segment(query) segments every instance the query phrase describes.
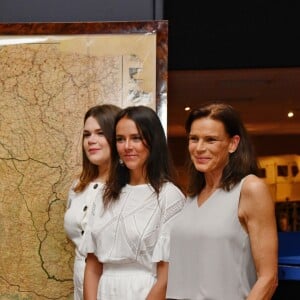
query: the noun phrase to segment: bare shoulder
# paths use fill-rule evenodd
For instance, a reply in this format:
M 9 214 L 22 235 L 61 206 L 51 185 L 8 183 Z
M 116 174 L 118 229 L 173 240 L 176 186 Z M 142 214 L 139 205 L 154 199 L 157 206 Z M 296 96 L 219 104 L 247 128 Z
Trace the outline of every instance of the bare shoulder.
M 249 196 L 253 195 L 253 196 L 261 192 L 268 191 L 268 187 L 264 181 L 264 180 L 254 175 L 248 175 L 245 179 L 242 188 L 242 194 L 248 195 Z
M 244 214 L 245 213 L 247 214 L 264 212 L 271 209 L 274 205 L 274 202 L 272 198 L 268 187 L 264 180 L 254 175 L 250 175 L 245 178 L 243 183 L 241 191 L 240 206 L 240 212 Z

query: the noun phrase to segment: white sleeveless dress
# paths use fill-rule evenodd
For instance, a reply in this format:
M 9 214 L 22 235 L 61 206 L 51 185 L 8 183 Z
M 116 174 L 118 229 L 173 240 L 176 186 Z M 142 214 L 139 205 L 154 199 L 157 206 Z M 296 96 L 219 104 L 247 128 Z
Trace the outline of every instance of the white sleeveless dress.
M 256 280 L 256 273 L 251 252 L 249 237 L 240 224 L 238 217 L 238 210 L 242 181 L 231 190 L 227 192 L 221 189 L 216 190 L 202 205 L 198 206 L 197 197 L 193 198 L 188 198 L 187 204 L 174 223 L 171 231 L 170 250 L 169 272 L 167 294 L 167 298 L 174 299 L 203 300 L 245 300 Z

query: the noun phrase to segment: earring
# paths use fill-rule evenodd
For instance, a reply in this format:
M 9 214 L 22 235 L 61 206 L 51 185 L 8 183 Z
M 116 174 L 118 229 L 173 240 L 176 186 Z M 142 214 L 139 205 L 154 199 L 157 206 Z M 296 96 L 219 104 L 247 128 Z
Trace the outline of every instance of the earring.
M 122 159 L 119 159 L 119 162 L 121 166 L 124 166 L 124 163 Z

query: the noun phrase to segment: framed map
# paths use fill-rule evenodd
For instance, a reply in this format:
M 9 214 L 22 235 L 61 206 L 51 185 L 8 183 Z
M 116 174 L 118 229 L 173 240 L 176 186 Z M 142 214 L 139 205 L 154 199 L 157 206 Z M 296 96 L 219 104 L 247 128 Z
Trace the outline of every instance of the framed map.
M 0 256 L 0 298 L 11 299 L 73 299 L 72 271 L 74 250 L 71 242 L 67 239 L 63 229 L 63 219 L 68 190 L 73 179 L 80 171 L 81 163 L 81 140 L 84 114 L 88 108 L 96 104 L 111 103 L 124 107 L 131 105 L 147 105 L 156 110 L 165 129 L 167 121 L 167 43 L 168 29 L 166 21 L 145 22 L 33 23 L 0 24 L 0 216 Z

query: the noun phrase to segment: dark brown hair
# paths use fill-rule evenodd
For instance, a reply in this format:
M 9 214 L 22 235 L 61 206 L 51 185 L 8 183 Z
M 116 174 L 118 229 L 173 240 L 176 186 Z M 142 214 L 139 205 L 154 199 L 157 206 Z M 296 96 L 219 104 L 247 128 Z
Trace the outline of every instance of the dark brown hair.
M 185 128 L 188 135 L 191 129 L 192 123 L 196 120 L 202 118 L 208 118 L 222 122 L 224 126 L 226 133 L 231 137 L 238 135 L 240 138 L 239 144 L 235 152 L 230 154 L 228 163 L 224 168 L 221 180 L 220 187 L 228 191 L 244 177 L 249 174 L 258 174 L 258 167 L 256 158 L 254 153 L 254 149 L 249 137 L 248 133 L 237 111 L 230 105 L 223 103 L 211 103 L 191 111 L 186 121 Z M 204 174 L 197 170 L 189 157 L 187 162 L 188 168 L 189 182 L 187 191 L 189 196 L 194 196 L 200 193 L 206 184 Z
M 92 107 L 85 113 L 84 120 L 84 124 L 89 117 L 92 117 L 96 119 L 111 149 L 112 147 L 113 133 L 113 129 L 115 118 L 117 114 L 121 109 L 115 105 L 109 104 L 105 104 L 101 105 L 97 105 Z M 74 189 L 75 192 L 80 192 L 84 190 L 89 183 L 93 180 L 98 177 L 99 173 L 99 167 L 90 162 L 86 155 L 83 145 L 83 139 L 82 141 L 82 171 L 80 175 L 79 180 L 77 184 Z
M 149 156 L 146 162 L 147 179 L 157 194 L 158 195 L 163 183 L 167 181 L 175 183 L 175 170 L 167 144 L 167 141 L 165 133 L 159 118 L 155 111 L 148 107 L 140 105 L 142 106 L 131 106 L 124 109 L 120 112 L 116 118 L 114 129 L 116 131 L 116 126 L 119 121 L 124 118 L 128 118 L 134 122 L 141 136 L 145 142 L 145 146 L 149 149 Z M 129 170 L 125 165 L 121 165 L 119 161 L 119 157 L 116 146 L 116 139 L 115 132 L 113 137 L 112 154 L 112 163 L 110 175 L 105 190 L 103 199 L 105 207 L 106 207 L 112 202 L 118 199 L 122 188 L 129 182 L 130 178 Z

